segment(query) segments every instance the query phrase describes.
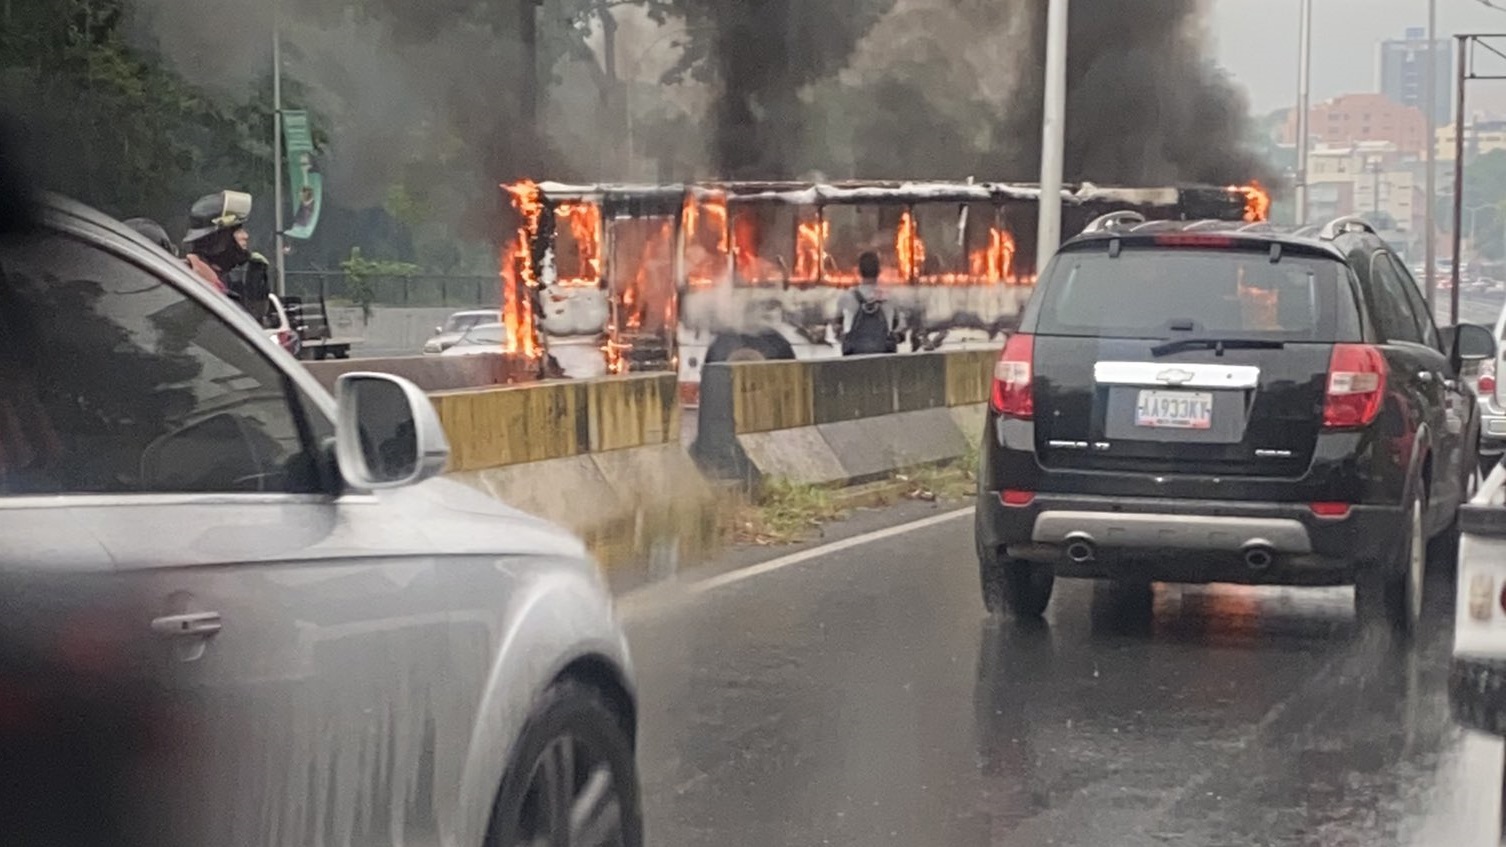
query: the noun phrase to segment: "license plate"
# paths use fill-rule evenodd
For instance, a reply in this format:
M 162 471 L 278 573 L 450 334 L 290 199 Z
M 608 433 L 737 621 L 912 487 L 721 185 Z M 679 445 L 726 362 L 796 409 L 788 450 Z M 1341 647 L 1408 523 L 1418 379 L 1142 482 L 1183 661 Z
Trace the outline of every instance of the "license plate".
M 1211 428 L 1213 398 L 1212 393 L 1151 390 L 1143 390 L 1139 392 L 1136 410 L 1136 426 L 1147 427 L 1204 430 Z

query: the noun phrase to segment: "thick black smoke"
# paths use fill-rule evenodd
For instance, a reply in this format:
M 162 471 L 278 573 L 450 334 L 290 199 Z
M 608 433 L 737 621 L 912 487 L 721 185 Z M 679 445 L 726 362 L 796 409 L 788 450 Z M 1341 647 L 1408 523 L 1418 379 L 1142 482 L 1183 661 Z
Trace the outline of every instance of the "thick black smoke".
M 1254 177 L 1271 181 L 1271 167 L 1250 150 L 1247 97 L 1212 62 L 1203 22 L 1206 3 L 1201 0 L 1076 0 L 1070 8 L 1065 173 L 1069 181 L 1087 180 L 1106 184 L 1243 183 Z M 1026 34 L 1014 64 L 1017 81 L 1016 93 L 1002 119 L 1000 135 L 1012 142 L 1000 150 L 999 170 L 1006 178 L 1028 178 L 1038 169 L 1046 27 L 1046 4 L 1037 0 L 1014 0 L 1015 12 L 1024 16 Z
M 718 98 L 711 118 L 713 166 L 722 175 L 781 178 L 817 171 L 834 176 L 877 178 L 977 178 L 1033 181 L 1038 177 L 1047 4 L 1041 0 L 824 0 L 680 0 L 693 25 L 710 24 Z M 1271 181 L 1271 168 L 1250 149 L 1245 95 L 1213 64 L 1203 26 L 1204 0 L 1076 0 L 1071 9 L 1065 178 L 1107 184 L 1242 183 L 1253 177 Z
M 798 166 L 813 109 L 800 97 L 803 88 L 832 75 L 845 66 L 860 38 L 894 5 L 894 0 L 679 0 L 676 4 L 691 30 L 711 30 L 706 42 L 718 92 L 712 122 L 712 170 L 721 176 L 744 178 L 787 178 Z

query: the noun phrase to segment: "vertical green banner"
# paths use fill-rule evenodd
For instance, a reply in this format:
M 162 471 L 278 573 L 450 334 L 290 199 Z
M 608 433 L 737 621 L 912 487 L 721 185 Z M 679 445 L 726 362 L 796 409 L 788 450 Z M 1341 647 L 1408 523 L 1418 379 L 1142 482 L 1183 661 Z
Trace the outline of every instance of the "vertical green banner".
M 282 114 L 285 148 L 287 157 L 293 214 L 290 223 L 285 229 L 285 236 L 298 239 L 307 239 L 311 237 L 318 223 L 322 201 L 322 174 L 318 173 L 312 136 L 307 111 L 285 110 Z

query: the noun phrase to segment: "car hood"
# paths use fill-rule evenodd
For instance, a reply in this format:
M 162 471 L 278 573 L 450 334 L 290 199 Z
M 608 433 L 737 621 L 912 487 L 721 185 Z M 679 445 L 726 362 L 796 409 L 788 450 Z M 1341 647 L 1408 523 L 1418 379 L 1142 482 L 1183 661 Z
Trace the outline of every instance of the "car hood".
M 518 510 L 489 495 L 461 483 L 442 477 L 418 485 L 385 492 L 381 495 L 384 502 L 401 511 L 428 536 L 432 537 L 436 549 L 451 553 L 486 553 L 523 551 L 531 554 L 579 557 L 587 555 L 585 545 L 569 532 L 543 519 Z

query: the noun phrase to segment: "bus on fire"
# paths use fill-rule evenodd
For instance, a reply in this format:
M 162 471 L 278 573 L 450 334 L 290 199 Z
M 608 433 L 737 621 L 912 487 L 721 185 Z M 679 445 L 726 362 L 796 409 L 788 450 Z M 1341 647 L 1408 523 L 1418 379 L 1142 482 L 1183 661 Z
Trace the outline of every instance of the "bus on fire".
M 1016 319 L 1035 281 L 1034 250 L 1038 191 L 1030 186 L 993 183 L 851 182 L 841 183 L 731 182 L 665 186 L 524 184 L 506 186 L 515 220 L 502 255 L 503 305 L 507 352 L 537 359 L 541 376 L 583 378 L 616 373 L 678 370 L 683 401 L 695 403 L 703 364 L 721 361 L 838 357 L 841 293 L 858 284 L 858 257 L 867 251 L 880 256 L 879 286 L 898 317 L 901 352 L 998 346 Z M 1064 235 L 1074 234 L 1100 214 L 1122 209 L 1137 210 L 1151 219 L 1265 220 L 1269 199 L 1259 187 L 1134 189 L 1083 186 L 1064 192 Z

